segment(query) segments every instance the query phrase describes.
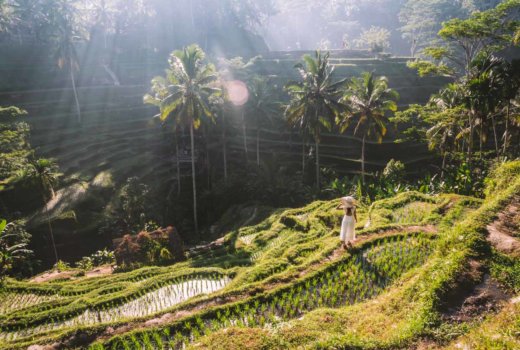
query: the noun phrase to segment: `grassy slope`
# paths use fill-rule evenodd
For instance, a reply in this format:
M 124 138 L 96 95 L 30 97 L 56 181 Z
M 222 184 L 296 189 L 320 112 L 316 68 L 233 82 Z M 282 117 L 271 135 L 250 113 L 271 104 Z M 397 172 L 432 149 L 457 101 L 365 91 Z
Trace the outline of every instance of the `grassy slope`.
M 436 254 L 420 269 L 404 277 L 398 285 L 379 297 L 364 303 L 334 310 L 330 309 L 317 310 L 271 334 L 267 338 L 264 330 L 245 331 L 236 329 L 233 338 L 217 333 L 204 338 L 194 347 L 213 348 L 247 348 L 243 344 L 252 349 L 272 348 L 301 347 L 314 349 L 331 348 L 361 348 L 374 349 L 407 347 L 414 341 L 423 336 L 439 335 L 442 329 L 437 308 L 443 297 L 468 265 L 470 259 L 484 259 L 488 250 L 485 240 L 485 227 L 508 202 L 514 196 L 520 194 L 519 162 L 514 166 L 510 165 L 502 170 L 492 185 L 494 193 L 479 209 L 458 222 L 447 216 L 441 226 L 441 240 Z M 518 336 L 520 328 L 520 310 L 517 303 L 507 307 L 496 316 L 492 316 L 461 339 L 455 342 L 449 348 L 460 348 L 460 344 L 468 345 L 472 349 L 517 349 L 519 345 Z M 250 337 L 254 338 L 254 344 L 245 340 Z
M 0 316 L 0 324 L 4 332 L 23 329 L 29 324 L 47 324 L 92 309 L 112 308 L 180 279 L 208 275 L 227 275 L 234 279 L 224 289 L 210 295 L 195 297 L 156 314 L 132 321 L 135 325 L 168 312 L 184 311 L 157 327 L 123 333 L 122 337 L 100 340 L 91 349 L 118 349 L 135 348 L 137 343 L 158 345 L 178 334 L 185 336 L 186 324 L 202 324 L 203 334 L 196 334 L 191 346 L 196 348 L 233 349 L 298 348 L 384 348 L 407 347 L 421 337 L 446 337 L 451 330 L 443 326 L 438 313 L 439 305 L 459 276 L 466 270 L 471 259 L 485 260 L 489 252 L 484 234 L 486 225 L 514 195 L 520 193 L 520 179 L 517 175 L 518 166 L 501 172 L 490 185 L 494 194 L 479 209 L 481 202 L 472 198 L 449 195 L 427 196 L 417 193 L 408 193 L 375 203 L 371 208 L 360 208 L 360 222 L 358 226 L 361 241 L 351 253 L 337 252 L 340 212 L 333 210 L 335 202 L 315 202 L 303 208 L 276 212 L 258 225 L 239 229 L 228 234 L 222 246 L 170 267 L 153 267 L 116 275 L 75 281 L 34 284 L 9 280 L 6 288 L 12 293 L 36 292 L 41 294 L 65 296 L 17 311 L 11 311 Z M 290 294 L 292 298 L 298 287 L 327 276 L 343 265 L 352 263 L 354 257 L 391 242 L 396 237 L 407 237 L 421 231 L 430 231 L 437 229 L 438 237 L 432 245 L 434 252 L 424 264 L 406 272 L 384 292 L 366 300 L 345 306 L 327 307 L 327 302 L 315 310 L 275 322 L 275 327 L 258 327 L 257 320 L 223 327 L 207 326 L 229 310 L 248 310 L 256 305 L 267 305 Z M 101 334 L 108 324 L 88 327 L 70 327 L 2 343 L 4 349 L 23 348 L 30 344 L 55 342 L 79 331 L 89 334 Z M 485 346 L 501 344 L 490 326 L 484 323 L 468 333 L 465 341 Z M 518 330 L 518 306 L 512 306 L 488 322 L 502 324 L 505 335 Z M 122 319 L 109 324 L 116 328 L 131 321 Z M 371 223 L 370 229 L 362 229 L 368 219 Z

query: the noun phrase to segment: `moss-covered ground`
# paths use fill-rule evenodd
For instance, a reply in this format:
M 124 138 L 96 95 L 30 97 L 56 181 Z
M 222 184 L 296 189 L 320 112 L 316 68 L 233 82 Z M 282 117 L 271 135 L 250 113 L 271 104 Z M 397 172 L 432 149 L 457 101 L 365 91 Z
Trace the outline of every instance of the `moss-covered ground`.
M 458 348 L 463 345 L 472 348 L 517 349 L 520 320 L 518 303 L 512 303 L 478 320 L 459 323 L 447 322 L 442 316 L 442 306 L 458 287 L 473 261 L 478 261 L 512 296 L 520 290 L 517 258 L 495 252 L 486 240 L 486 226 L 520 194 L 520 167 L 517 161 L 502 168 L 488 185 L 493 194 L 485 200 L 447 194 L 433 196 L 409 192 L 359 208 L 358 239 L 351 250 L 342 249 L 338 238 L 341 214 L 335 201 L 318 201 L 300 209 L 278 210 L 257 225 L 239 228 L 229 233 L 210 249 L 195 251 L 186 261 L 165 267 L 149 267 L 129 272 L 91 278 L 37 283 L 26 281 L 7 280 L 0 296 L 0 349 L 23 349 L 30 345 L 59 343 L 64 348 L 117 349 L 176 349 L 187 348 L 236 349 L 304 348 L 315 349 L 358 349 L 415 348 L 421 342 L 428 341 L 436 347 Z

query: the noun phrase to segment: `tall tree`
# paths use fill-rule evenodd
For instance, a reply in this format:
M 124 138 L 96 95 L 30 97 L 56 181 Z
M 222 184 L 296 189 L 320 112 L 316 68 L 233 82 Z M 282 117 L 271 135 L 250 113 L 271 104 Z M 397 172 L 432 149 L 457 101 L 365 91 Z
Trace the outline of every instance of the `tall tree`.
M 68 72 L 71 82 L 76 108 L 77 120 L 80 124 L 82 120 L 81 109 L 77 90 L 75 74 L 79 69 L 79 61 L 75 45 L 78 41 L 85 40 L 87 37 L 85 29 L 81 24 L 77 15 L 76 1 L 59 0 L 54 2 L 54 9 L 47 14 L 49 18 L 52 42 L 55 50 L 55 57 L 59 68 Z
M 55 198 L 55 193 L 54 188 L 58 180 L 61 175 L 58 171 L 58 167 L 54 160 L 48 159 L 31 160 L 32 171 L 32 175 L 37 182 L 40 189 L 44 207 L 43 209 L 47 217 L 47 223 L 56 262 L 57 263 L 59 259 L 52 227 L 50 214 L 49 201 Z
M 333 68 L 329 63 L 329 59 L 330 53 L 323 54 L 317 50 L 314 58 L 309 55 L 303 56 L 303 62 L 299 63 L 294 67 L 298 69 L 301 77 L 300 81 L 287 84 L 286 87 L 291 99 L 285 111 L 285 117 L 290 124 L 299 127 L 303 133 L 308 132 L 313 136 L 316 148 L 316 188 L 320 189 L 320 152 L 319 147 L 323 130 L 331 130 L 333 122 L 348 110 L 345 104 L 338 102 L 341 91 L 341 87 L 345 84 L 345 80 L 337 82 L 333 82 L 332 78 Z
M 249 85 L 249 98 L 247 106 L 249 113 L 254 116 L 256 129 L 256 158 L 257 166 L 260 166 L 260 129 L 262 125 L 273 123 L 274 119 L 280 110 L 280 103 L 277 102 L 273 92 L 273 86 L 270 86 L 265 78 L 255 77 Z
M 397 101 L 399 97 L 398 93 L 394 90 L 388 87 L 388 80 L 384 77 L 375 77 L 373 73 L 369 73 L 365 72 L 360 78 L 353 78 L 349 83 L 344 95 L 340 101 L 350 106 L 351 111 L 335 119 L 338 124 L 341 132 L 345 132 L 350 125 L 355 125 L 354 130 L 354 135 L 361 133 L 362 137 L 361 170 L 363 182 L 365 181 L 365 151 L 366 139 L 371 137 L 380 143 L 387 132 L 386 122 L 387 120 L 387 114 L 397 111 Z
M 226 105 L 230 107 L 234 104 L 230 100 L 230 90 L 237 86 L 244 86 L 244 85 L 252 74 L 252 68 L 259 57 L 255 57 L 246 62 L 245 63 L 242 57 L 236 57 L 231 59 L 221 59 L 219 63 L 220 69 L 220 74 L 224 82 L 224 86 L 226 86 L 226 94 L 227 98 Z M 248 153 L 247 124 L 244 105 L 236 105 L 233 107 L 239 111 L 241 118 L 242 131 L 244 150 L 247 159 Z
M 158 77 L 153 79 L 152 86 L 153 95 L 148 94 L 144 96 L 144 102 L 159 107 L 160 113 L 156 116 L 164 122 L 171 118 L 174 124 L 188 128 L 190 132 L 193 197 L 193 210 L 195 231 L 198 235 L 197 202 L 196 173 L 195 160 L 195 130 L 199 128 L 203 117 L 213 119 L 214 115 L 207 104 L 209 96 L 220 91 L 214 84 L 218 79 L 213 65 L 205 63 L 205 55 L 202 49 L 197 45 L 190 45 L 182 50 L 174 51 L 170 57 L 166 78 Z
M 446 72 L 446 67 L 450 67 L 452 75 L 459 77 L 469 74 L 472 62 L 480 56 L 488 57 L 498 51 L 512 44 L 515 31 L 519 29 L 518 16 L 520 5 L 519 0 L 506 0 L 495 8 L 485 11 L 473 13 L 468 19 L 455 18 L 444 23 L 438 34 L 442 40 L 439 45 L 426 48 L 423 53 L 437 62 L 442 72 Z M 435 71 L 431 65 L 429 72 Z

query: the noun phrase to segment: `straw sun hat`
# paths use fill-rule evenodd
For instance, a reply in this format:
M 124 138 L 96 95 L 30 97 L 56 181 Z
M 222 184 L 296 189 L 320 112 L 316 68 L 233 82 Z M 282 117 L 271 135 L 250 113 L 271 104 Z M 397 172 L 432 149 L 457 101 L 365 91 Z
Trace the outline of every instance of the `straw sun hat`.
M 352 196 L 348 196 L 346 197 L 342 197 L 341 200 L 341 204 L 346 208 L 352 208 L 356 206 L 356 202 L 355 198 L 351 197 Z

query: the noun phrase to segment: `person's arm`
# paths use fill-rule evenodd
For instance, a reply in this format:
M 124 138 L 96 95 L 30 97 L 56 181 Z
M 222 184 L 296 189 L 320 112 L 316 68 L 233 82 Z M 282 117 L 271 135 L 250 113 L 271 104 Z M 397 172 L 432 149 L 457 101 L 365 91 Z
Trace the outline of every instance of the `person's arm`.
M 337 205 L 336 210 L 344 208 L 342 206 L 342 205 L 341 201 L 339 205 L 338 203 L 338 207 Z

